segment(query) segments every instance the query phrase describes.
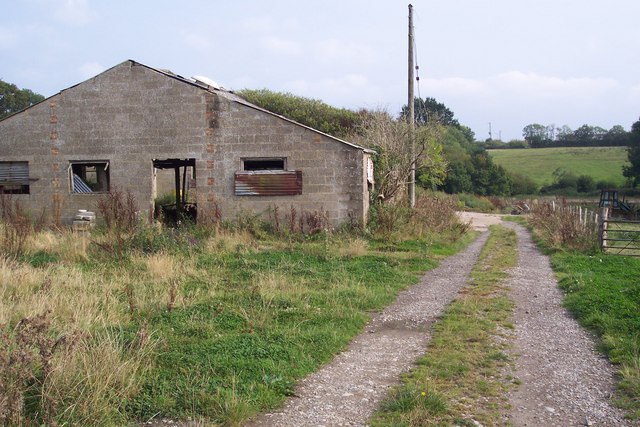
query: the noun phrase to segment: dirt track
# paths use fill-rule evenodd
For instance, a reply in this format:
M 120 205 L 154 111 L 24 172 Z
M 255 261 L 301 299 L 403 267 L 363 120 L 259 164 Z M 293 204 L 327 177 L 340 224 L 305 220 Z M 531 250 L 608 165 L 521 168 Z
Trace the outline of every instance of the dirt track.
M 613 369 L 607 361 L 595 352 L 592 337 L 580 328 L 561 306 L 562 297 L 547 258 L 538 251 L 525 229 L 509 223 L 518 233 L 519 262 L 509 281 L 516 307 L 514 314 L 515 331 L 514 337 L 515 374 L 523 384 L 509 396 L 513 411 L 504 415 L 504 422 L 517 426 L 574 426 L 585 425 L 614 426 L 633 425 L 623 419 L 623 412 L 611 406 L 610 397 L 613 390 Z M 468 276 L 488 235 L 487 229 L 490 225 L 501 223 L 501 216 L 462 212 L 460 216 L 463 221 L 471 223 L 474 229 L 483 231 L 482 235 L 463 252 L 447 259 L 436 269 L 427 273 L 419 284 L 403 292 L 394 304 L 373 319 L 362 334 L 355 339 L 348 349 L 316 373 L 301 381 L 294 396 L 278 411 L 261 415 L 247 426 L 364 426 L 391 384 L 397 383 L 400 373 L 411 368 L 414 361 L 424 352 L 430 336 L 430 327 L 447 304 L 467 282 Z
M 473 228 L 478 231 L 486 231 L 490 225 L 494 225 L 502 223 L 502 215 L 494 214 L 487 214 L 472 212 L 458 212 L 458 215 L 463 223 L 470 223 Z

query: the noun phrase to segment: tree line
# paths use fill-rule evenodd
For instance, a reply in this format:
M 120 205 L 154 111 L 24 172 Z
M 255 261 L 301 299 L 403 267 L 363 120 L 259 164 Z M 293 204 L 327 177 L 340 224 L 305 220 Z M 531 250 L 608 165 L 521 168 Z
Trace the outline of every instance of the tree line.
M 598 126 L 593 126 L 586 124 L 574 130 L 566 125 L 559 127 L 552 125 L 543 125 L 536 123 L 524 126 L 522 133 L 527 146 L 531 148 L 560 147 L 582 147 L 605 146 L 627 146 L 630 142 L 630 133 L 625 130 L 623 126 L 617 124 L 608 130 Z M 515 146 L 512 148 L 521 148 L 513 144 L 507 144 Z

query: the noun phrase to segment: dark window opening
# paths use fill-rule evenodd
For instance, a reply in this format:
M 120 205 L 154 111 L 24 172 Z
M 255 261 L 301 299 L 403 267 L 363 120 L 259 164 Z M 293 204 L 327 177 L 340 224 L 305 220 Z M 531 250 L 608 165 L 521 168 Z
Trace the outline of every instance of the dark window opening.
M 0 194 L 30 194 L 30 188 L 29 169 L 28 162 L 14 161 L 8 162 L 4 161 L 0 163 Z
M 286 165 L 285 158 L 257 158 L 253 159 L 243 159 L 243 170 L 246 171 L 277 170 L 285 170 Z
M 70 187 L 72 193 L 105 193 L 110 191 L 109 162 L 105 161 L 87 162 L 78 162 L 70 162 Z

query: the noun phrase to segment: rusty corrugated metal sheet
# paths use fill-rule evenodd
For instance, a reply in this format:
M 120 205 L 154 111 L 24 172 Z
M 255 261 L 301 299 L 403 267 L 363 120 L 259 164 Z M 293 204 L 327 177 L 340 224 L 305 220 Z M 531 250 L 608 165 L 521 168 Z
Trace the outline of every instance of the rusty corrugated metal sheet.
M 240 196 L 266 196 L 289 195 L 298 195 L 302 194 L 302 171 L 267 171 L 237 172 L 235 175 L 235 195 Z

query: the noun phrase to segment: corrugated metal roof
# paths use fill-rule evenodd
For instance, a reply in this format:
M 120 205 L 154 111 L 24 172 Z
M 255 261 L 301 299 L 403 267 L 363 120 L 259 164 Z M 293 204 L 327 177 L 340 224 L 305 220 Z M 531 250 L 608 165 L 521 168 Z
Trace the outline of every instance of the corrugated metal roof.
M 73 173 L 73 180 L 74 192 L 77 193 L 91 193 L 93 192 L 89 186 L 77 175 Z
M 235 196 L 267 196 L 290 195 L 298 195 L 302 194 L 302 171 L 265 171 L 239 172 L 235 173 Z

